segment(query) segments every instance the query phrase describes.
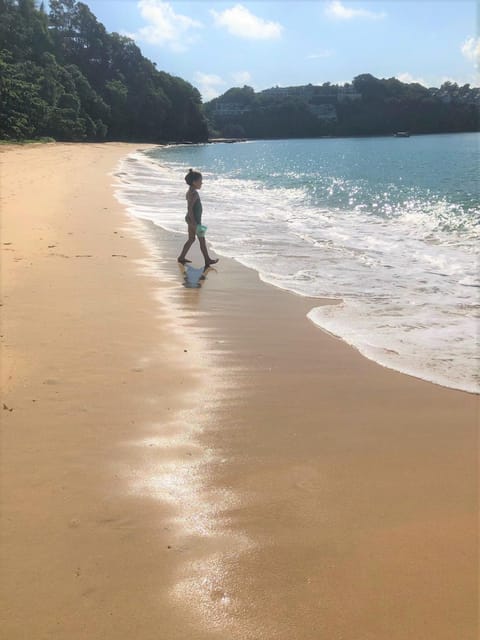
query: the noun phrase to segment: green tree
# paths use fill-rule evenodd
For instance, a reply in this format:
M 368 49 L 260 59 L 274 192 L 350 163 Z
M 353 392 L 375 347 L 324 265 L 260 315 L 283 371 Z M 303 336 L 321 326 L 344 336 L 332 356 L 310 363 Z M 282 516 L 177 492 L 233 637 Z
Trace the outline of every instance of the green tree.
M 41 71 L 32 63 L 11 63 L 11 56 L 3 50 L 0 54 L 0 138 L 13 140 L 33 137 L 41 127 L 47 112 L 48 104 L 41 98 L 39 85 L 31 80 Z
M 0 126 L 3 135 L 49 135 L 64 140 L 107 139 L 172 140 L 204 140 L 209 136 L 198 91 L 184 81 L 157 70 L 155 65 L 143 56 L 133 40 L 114 33 L 110 35 L 85 4 L 71 0 L 49 0 L 50 11 L 47 17 L 42 4 L 38 9 L 34 0 L 0 0 L 0 47 L 6 51 L 2 58 L 3 71 L 2 84 L 4 122 Z

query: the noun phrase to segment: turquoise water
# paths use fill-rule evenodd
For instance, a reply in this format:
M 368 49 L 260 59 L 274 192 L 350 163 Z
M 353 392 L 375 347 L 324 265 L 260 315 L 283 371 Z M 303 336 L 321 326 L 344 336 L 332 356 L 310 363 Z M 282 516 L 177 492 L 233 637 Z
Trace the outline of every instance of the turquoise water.
M 451 387 L 478 392 L 480 385 L 477 332 L 478 312 L 480 308 L 477 245 L 480 216 L 478 169 L 480 134 L 456 134 L 449 135 L 390 138 L 259 141 L 245 143 L 165 147 L 143 154 L 135 154 L 122 164 L 119 195 L 133 213 L 172 231 L 184 232 L 184 175 L 191 166 L 204 174 L 202 196 L 209 241 L 216 251 L 257 270 L 262 280 L 306 296 L 342 299 L 341 305 L 316 307 L 313 300 L 309 318 L 324 329 L 346 340 L 368 357 L 386 366 Z
M 197 146 L 194 152 L 185 147 L 170 147 L 167 157 L 169 162 L 183 166 L 191 160 L 199 170 L 234 179 L 260 181 L 271 188 L 305 189 L 312 203 L 346 209 L 353 205 L 365 206 L 375 213 L 383 212 L 388 215 L 388 205 L 397 206 L 414 196 L 437 201 L 443 198 L 460 207 L 478 212 L 479 200 L 478 166 L 480 134 L 460 134 L 455 135 L 421 136 L 409 138 L 378 138 L 266 141 L 232 145 L 225 144 Z M 387 206 L 379 211 L 378 206 L 382 202 Z M 158 152 L 154 152 L 151 157 L 157 157 Z

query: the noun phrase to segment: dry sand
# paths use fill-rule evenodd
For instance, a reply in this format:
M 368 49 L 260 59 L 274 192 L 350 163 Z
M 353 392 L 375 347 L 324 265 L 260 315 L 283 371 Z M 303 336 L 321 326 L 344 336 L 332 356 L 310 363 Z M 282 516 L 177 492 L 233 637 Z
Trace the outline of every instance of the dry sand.
M 393 372 L 371 363 L 345 344 L 321 332 L 304 315 L 319 302 L 297 297 L 261 283 L 254 273 L 224 258 L 195 288 L 185 287 L 184 277 L 197 282 L 201 270 L 189 267 L 186 272 L 174 262 L 184 239 L 127 217 L 113 195 L 111 173 L 120 159 L 140 145 L 55 144 L 1 149 L 2 378 L 1 561 L 2 632 L 5 639 L 127 640 L 475 640 L 478 634 L 478 398 Z

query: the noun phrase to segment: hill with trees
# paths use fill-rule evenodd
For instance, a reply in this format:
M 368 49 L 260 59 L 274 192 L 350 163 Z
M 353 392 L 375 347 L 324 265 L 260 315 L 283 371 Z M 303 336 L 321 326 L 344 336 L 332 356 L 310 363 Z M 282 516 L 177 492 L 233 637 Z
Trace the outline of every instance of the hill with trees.
M 0 0 L 0 139 L 11 140 L 45 137 L 68 141 L 95 140 L 129 140 L 155 142 L 180 141 L 202 142 L 211 137 L 277 138 L 366 135 L 383 135 L 405 130 L 414 133 L 479 131 L 480 89 L 446 82 L 438 90 L 413 83 L 403 83 L 394 78 L 378 79 L 369 74 L 358 75 L 351 83 L 340 86 L 328 83 L 295 87 L 276 87 L 256 93 L 251 87 L 234 88 L 203 106 L 198 90 L 182 79 L 161 71 L 143 55 L 132 39 L 115 33 L 108 33 L 86 4 L 72 0 L 49 0 L 50 12 L 46 14 L 43 3 L 38 8 L 33 0 Z
M 156 69 L 156 65 L 143 56 L 133 40 L 117 33 L 108 33 L 86 4 L 72 0 L 50 0 L 50 11 L 47 16 L 43 3 L 37 8 L 34 0 L 0 0 L 0 138 L 10 140 L 45 137 L 68 141 L 93 140 L 129 140 L 154 142 L 187 140 L 198 142 L 208 140 L 208 131 L 198 90 L 184 80 Z
M 400 131 L 407 131 L 411 133 L 433 133 L 479 131 L 480 89 L 446 82 L 439 88 L 427 88 L 417 83 L 403 83 L 396 78 L 379 79 L 369 74 L 363 74 L 354 78 L 352 82 L 344 85 L 333 85 L 329 83 L 292 87 L 276 87 L 256 93 L 251 87 L 233 88 L 204 105 L 211 132 L 220 137 L 277 138 L 334 136 L 388 135 Z

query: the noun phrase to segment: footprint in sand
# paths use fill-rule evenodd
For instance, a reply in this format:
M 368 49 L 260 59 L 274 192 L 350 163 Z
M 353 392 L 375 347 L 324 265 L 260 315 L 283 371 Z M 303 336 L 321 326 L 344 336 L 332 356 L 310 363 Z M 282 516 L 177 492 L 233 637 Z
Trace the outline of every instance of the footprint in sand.
M 228 595 L 220 588 L 216 588 L 211 591 L 210 594 L 211 599 L 224 605 L 226 605 L 230 603 L 230 599 Z

